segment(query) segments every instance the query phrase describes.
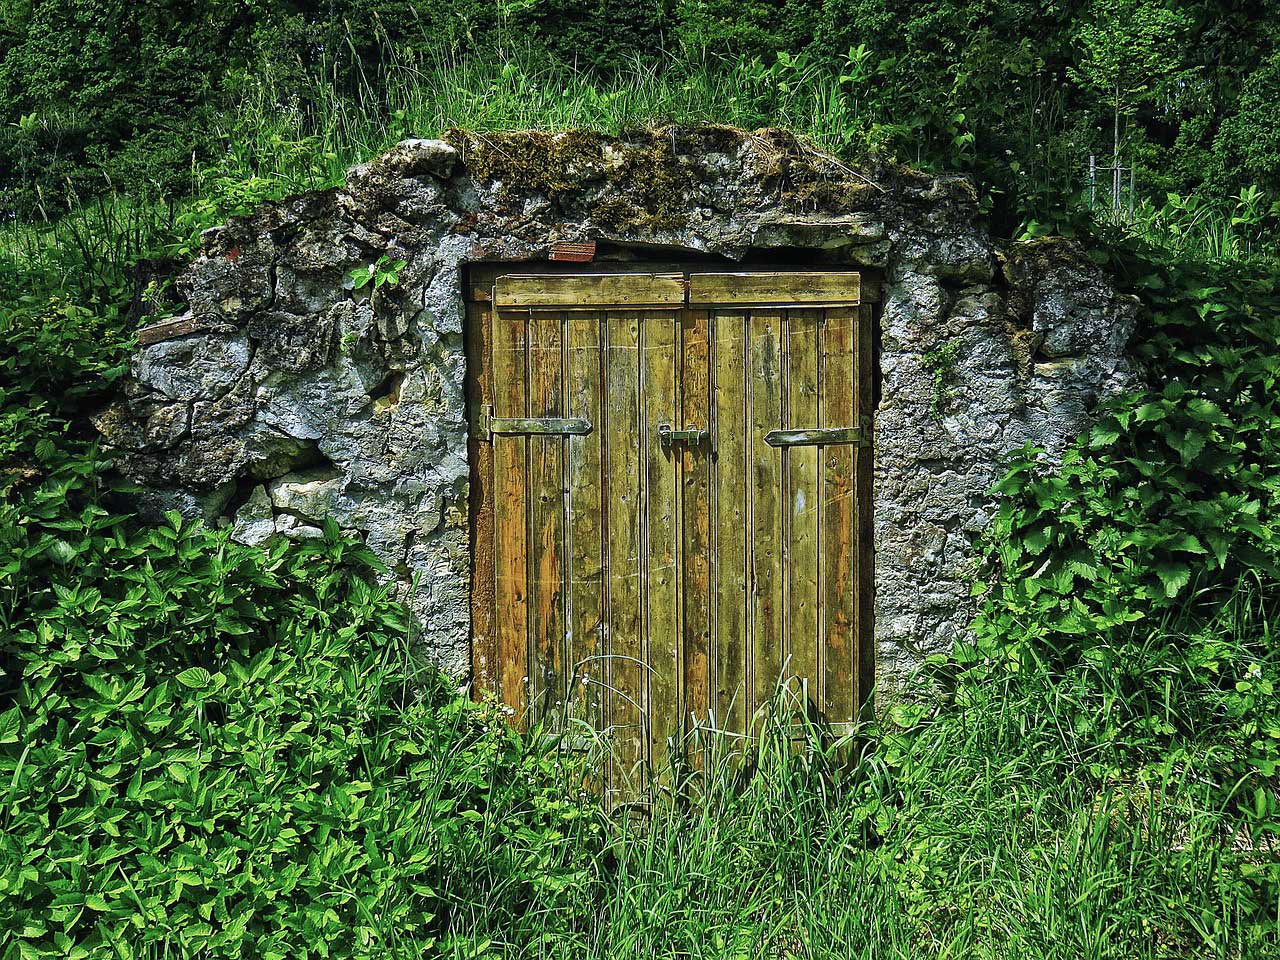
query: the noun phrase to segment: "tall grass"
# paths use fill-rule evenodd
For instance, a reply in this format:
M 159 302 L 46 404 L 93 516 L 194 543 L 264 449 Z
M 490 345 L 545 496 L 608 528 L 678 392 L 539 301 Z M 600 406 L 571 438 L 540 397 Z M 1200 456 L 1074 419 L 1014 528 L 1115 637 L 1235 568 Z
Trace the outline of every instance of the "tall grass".
M 894 711 L 902 720 L 832 745 L 783 692 L 755 718 L 762 734 L 742 757 L 742 742 L 693 735 L 687 754 L 720 759 L 668 772 L 643 803 L 622 807 L 611 820 L 599 872 L 583 883 L 579 911 L 547 910 L 486 922 L 453 944 L 459 958 L 479 940 L 501 956 L 600 958 L 1000 958 L 1004 960 L 1153 960 L 1180 957 L 1261 958 L 1280 955 L 1280 854 L 1273 835 L 1250 824 L 1239 808 L 1250 793 L 1219 777 L 1212 750 L 1231 721 L 1206 708 L 1202 726 L 1173 744 L 1151 735 L 1146 698 L 1131 698 L 1135 682 L 1163 691 L 1170 710 L 1191 709 L 1214 697 L 1213 681 L 1205 675 L 1168 679 L 1165 649 L 1181 641 L 1169 624 L 1142 643 L 1116 651 L 1133 661 L 1127 674 L 1108 675 L 1088 661 L 1057 676 L 1010 674 L 921 711 Z M 1264 659 L 1267 676 L 1280 666 L 1268 611 L 1246 587 L 1210 629 L 1225 658 Z M 485 904 L 476 904 L 468 922 L 484 916 Z
M 374 77 L 362 75 L 350 92 L 337 79 L 334 66 L 323 66 L 298 82 L 293 71 L 280 71 L 268 65 L 248 79 L 234 109 L 223 117 L 217 133 L 226 151 L 215 167 L 218 177 L 265 177 L 302 189 L 340 181 L 347 168 L 410 136 L 433 137 L 452 127 L 481 131 L 524 129 L 593 129 L 616 133 L 629 128 L 662 123 L 720 123 L 750 128 L 781 124 L 808 133 L 827 146 L 840 146 L 852 118 L 849 106 L 842 106 L 837 76 L 812 66 L 766 68 L 757 61 L 686 60 L 661 52 L 649 60 L 638 60 L 606 79 L 518 47 L 503 58 L 403 55 L 379 67 Z
M 1236 196 L 1217 199 L 1169 194 L 1160 202 L 1144 197 L 1131 211 L 1099 204 L 1094 210 L 1094 217 L 1100 222 L 1120 228 L 1177 256 L 1209 262 L 1276 262 L 1274 240 L 1276 223 L 1280 216 L 1280 199 L 1268 198 L 1257 186 L 1242 189 Z

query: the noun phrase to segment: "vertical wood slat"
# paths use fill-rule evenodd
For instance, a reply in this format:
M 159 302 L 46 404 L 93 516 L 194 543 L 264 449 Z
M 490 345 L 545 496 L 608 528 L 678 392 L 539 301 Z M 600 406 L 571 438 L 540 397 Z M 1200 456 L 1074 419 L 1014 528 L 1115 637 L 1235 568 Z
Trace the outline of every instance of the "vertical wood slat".
M 616 768 L 610 771 L 610 792 L 625 795 L 638 784 L 639 766 L 644 757 L 642 708 L 644 692 L 641 639 L 640 593 L 642 544 L 640 489 L 640 428 L 639 333 L 640 315 L 633 312 L 609 312 L 606 323 L 606 446 L 608 561 L 607 640 L 609 646 L 608 719 Z
M 748 607 L 747 540 L 750 535 L 747 514 L 747 464 L 749 428 L 746 405 L 747 365 L 747 317 L 741 312 L 717 312 L 712 315 L 714 345 L 713 396 L 716 454 L 713 464 L 714 549 L 716 554 L 714 593 L 716 633 L 712 641 L 711 659 L 714 672 L 713 704 L 717 728 L 743 732 L 750 713 L 751 692 L 747 685 Z
M 494 478 L 492 445 L 482 441 L 476 428 L 482 408 L 494 404 L 492 366 L 492 312 L 482 303 L 468 302 L 466 306 L 466 324 L 465 331 L 467 358 L 466 393 L 470 423 L 468 442 L 468 455 L 474 468 L 474 481 L 471 487 L 469 509 L 472 527 L 472 587 L 471 591 L 472 673 L 476 688 L 486 694 L 500 691 L 498 645 L 495 633 Z
M 819 522 L 822 491 L 819 485 L 819 446 L 798 446 L 788 451 L 787 476 L 789 557 L 786 572 L 789 588 L 787 618 L 790 626 L 789 673 L 807 686 L 810 698 L 816 700 L 821 685 L 818 672 L 820 641 L 819 614 Z M 791 310 L 788 315 L 788 343 L 789 382 L 788 426 L 802 429 L 819 426 L 819 357 L 822 327 L 821 312 L 812 310 Z
M 683 579 L 682 616 L 683 674 L 682 719 L 694 725 L 706 724 L 711 706 L 710 643 L 713 596 L 711 590 L 712 561 L 711 546 L 712 528 L 710 475 L 713 452 L 712 442 L 680 448 L 681 514 L 681 575 Z M 680 427 L 709 430 L 711 426 L 710 355 L 710 317 L 706 310 L 688 310 L 682 318 L 680 360 Z
M 556 724 L 565 696 L 564 552 L 565 548 L 564 511 L 564 438 L 558 436 L 534 437 L 530 445 L 530 530 L 529 577 L 531 663 L 536 667 L 529 672 L 531 703 L 540 718 Z M 563 417 L 563 316 L 555 313 L 535 312 L 529 317 L 529 417 Z
M 645 593 L 646 675 L 648 681 L 647 708 L 650 733 L 650 765 L 654 771 L 662 769 L 667 742 L 680 733 L 679 629 L 678 625 L 679 591 L 676 563 L 678 534 L 676 465 L 682 445 L 673 444 L 666 448 L 658 442 L 657 427 L 662 420 L 673 423 L 678 412 L 676 351 L 678 314 L 649 314 L 643 321 L 643 406 L 646 429 L 642 459 L 646 466 L 646 566 L 642 589 Z
M 856 616 L 855 638 L 856 660 L 855 710 L 861 711 L 868 706 L 874 682 L 875 666 L 875 648 L 873 624 L 875 587 L 873 505 L 874 494 L 873 445 L 869 442 L 855 451 L 855 470 L 856 526 L 854 543 L 856 560 L 855 590 Z M 875 381 L 871 305 L 863 305 L 857 310 L 856 351 L 856 395 L 855 410 L 858 424 L 870 432 L 872 425 Z
M 607 675 L 603 632 L 604 598 L 604 505 L 602 499 L 602 446 L 603 358 L 600 314 L 572 314 L 567 320 L 566 416 L 587 418 L 595 427 L 589 435 L 568 437 L 569 559 L 567 595 L 569 641 L 568 662 L 577 714 L 595 730 L 603 730 L 604 680 Z
M 853 719 L 855 706 L 854 656 L 855 652 L 855 610 L 854 447 L 847 445 L 823 446 L 822 546 L 823 636 L 825 667 L 823 711 L 830 722 L 843 723 Z M 831 309 L 826 312 L 823 334 L 823 381 L 821 387 L 822 426 L 841 427 L 855 425 L 854 376 L 856 310 Z
M 754 311 L 750 316 L 750 338 L 751 416 L 749 437 L 751 517 L 751 669 L 754 710 L 769 699 L 783 677 L 783 596 L 782 451 L 763 442 L 766 433 L 782 426 L 782 333 L 784 314 L 778 311 Z
M 496 611 L 494 633 L 498 656 L 498 680 L 502 700 L 517 724 L 526 723 L 528 706 L 528 601 L 527 540 L 528 536 L 527 461 L 527 439 L 519 436 L 499 436 L 492 438 L 494 490 L 494 594 Z M 495 415 L 505 417 L 527 417 L 526 370 L 527 315 L 494 314 L 492 352 L 494 370 L 502 373 L 494 382 Z

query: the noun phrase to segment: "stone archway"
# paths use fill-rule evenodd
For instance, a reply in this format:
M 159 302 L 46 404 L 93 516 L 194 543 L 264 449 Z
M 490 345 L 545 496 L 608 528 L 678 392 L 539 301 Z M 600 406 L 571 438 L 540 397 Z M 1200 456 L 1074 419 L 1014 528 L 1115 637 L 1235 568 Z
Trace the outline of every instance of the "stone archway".
M 876 671 L 882 688 L 900 689 L 923 656 L 948 650 L 970 617 L 974 543 L 991 515 L 990 488 L 1007 453 L 1029 442 L 1059 453 L 1089 422 L 1094 405 L 1132 382 L 1125 351 L 1137 311 L 1080 251 L 1058 240 L 998 247 L 989 240 L 970 182 L 886 165 L 856 172 L 784 132 L 703 127 L 651 130 L 615 137 L 592 133 L 449 134 L 444 140 L 412 140 L 350 173 L 346 186 L 275 202 L 206 234 L 202 251 L 179 280 L 190 312 L 141 331 L 135 372 L 122 399 L 95 419 L 122 472 L 145 486 L 142 510 L 173 508 L 230 525 L 242 540 L 315 536 L 325 515 L 365 538 L 407 594 L 427 650 L 459 679 L 469 672 L 469 485 L 463 279 L 468 264 L 545 262 L 556 241 L 596 241 L 601 258 L 713 256 L 728 262 L 790 261 L 859 269 L 881 281 L 877 319 L 881 385 L 874 418 Z M 404 262 L 395 284 L 352 289 L 353 269 Z

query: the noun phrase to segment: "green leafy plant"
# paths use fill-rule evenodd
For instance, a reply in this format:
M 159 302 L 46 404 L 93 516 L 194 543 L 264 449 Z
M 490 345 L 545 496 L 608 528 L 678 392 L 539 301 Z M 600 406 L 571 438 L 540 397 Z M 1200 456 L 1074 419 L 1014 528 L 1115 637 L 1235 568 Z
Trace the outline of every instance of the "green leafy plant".
M 1230 746 L 1219 744 L 1214 782 L 1223 799 L 1257 801 L 1264 818 L 1275 815 L 1277 740 L 1256 733 L 1272 727 L 1273 691 L 1280 676 L 1270 629 L 1256 617 L 1228 643 L 1213 626 L 1244 595 L 1267 611 L 1280 599 L 1280 482 L 1274 466 L 1280 459 L 1280 411 L 1275 400 L 1280 368 L 1280 281 L 1269 271 L 1202 267 L 1166 258 L 1127 242 L 1106 247 L 1119 274 L 1130 277 L 1146 302 L 1147 318 L 1139 340 L 1153 388 L 1110 403 L 1089 435 L 1052 465 L 1036 449 L 1023 450 L 996 489 L 1004 499 L 990 531 L 991 578 L 977 588 L 985 594 L 974 628 L 974 647 L 960 647 L 959 658 L 976 683 L 1001 670 L 1038 673 L 1081 670 L 1098 689 L 1114 689 L 1113 711 L 1123 706 L 1143 736 L 1113 733 L 1140 755 L 1169 757 L 1174 744 L 1213 740 L 1201 726 L 1217 716 Z
M 962 344 L 959 339 L 950 339 L 926 351 L 921 358 L 921 363 L 930 374 L 932 379 L 931 412 L 935 419 L 940 419 L 950 401 L 948 386 L 961 352 Z
M 358 267 L 351 271 L 343 285 L 351 289 L 360 290 L 371 285 L 375 290 L 385 285 L 398 285 L 400 272 L 408 263 L 403 260 L 393 261 L 389 255 L 383 254 L 376 260 L 364 266 Z
M 0 425 L 0 643 L 0 957 L 143 956 L 378 957 L 452 953 L 470 938 L 458 912 L 486 909 L 509 921 L 571 906 L 601 841 L 601 825 L 575 788 L 582 776 L 554 742 L 516 736 L 493 707 L 469 703 L 434 669 L 418 662 L 408 613 L 375 580 L 377 562 L 364 543 L 343 539 L 330 521 L 323 539 L 256 549 L 173 513 L 151 526 L 112 509 L 119 494 L 92 444 L 69 429 L 78 405 L 119 374 L 123 341 L 94 335 L 99 318 L 90 311 L 61 308 L 15 312 L 0 333 Z

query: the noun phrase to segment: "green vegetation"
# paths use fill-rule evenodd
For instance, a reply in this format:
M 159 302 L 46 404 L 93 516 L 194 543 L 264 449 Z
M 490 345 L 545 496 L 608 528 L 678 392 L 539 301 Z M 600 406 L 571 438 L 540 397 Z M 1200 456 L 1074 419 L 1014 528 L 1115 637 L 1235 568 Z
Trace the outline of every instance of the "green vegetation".
M 0 957 L 723 957 L 1254 958 L 1280 955 L 1280 648 L 1275 635 L 1279 589 L 1280 279 L 1274 260 L 1280 34 L 1265 4 L 1107 0 L 1078 5 L 941 3 L 521 0 L 517 2 L 273 4 L 0 0 L 0 206 L 15 216 L 0 229 Z M 1151 389 L 1115 402 L 1056 470 L 1025 450 L 1002 483 L 973 642 L 930 667 L 928 705 L 901 704 L 854 740 L 830 746 L 779 697 L 747 762 L 729 762 L 730 743 L 690 744 L 711 754 L 704 775 L 678 770 L 643 804 L 607 817 L 582 789 L 581 763 L 543 735 L 518 735 L 415 660 L 408 617 L 376 584 L 368 551 L 339 537 L 259 551 L 187 521 L 141 528 L 94 446 L 85 415 L 123 374 L 137 317 L 177 308 L 162 265 L 189 257 L 200 230 L 269 197 L 340 181 L 346 168 L 404 137 L 448 129 L 623 128 L 666 120 L 790 126 L 844 157 L 875 153 L 974 173 L 1004 234 L 1088 233 L 1091 251 L 1144 301 L 1141 350 Z M 1092 225 L 1078 215 L 1087 153 L 1110 158 L 1117 140 L 1146 200 Z M 399 265 L 387 259 L 348 279 L 355 286 L 396 282 Z M 947 348 L 931 362 L 945 404 Z
M 868 152 L 971 172 L 984 187 L 1003 230 L 1029 219 L 1061 218 L 1083 191 L 1089 155 L 1135 167 L 1139 197 L 1174 196 L 1220 209 L 1253 186 L 1265 196 L 1267 228 L 1274 232 L 1280 185 L 1274 105 L 1280 94 L 1280 32 L 1266 0 L 1090 0 L 1080 3 L 870 0 L 760 0 L 746 4 L 721 0 L 532 0 L 421 2 L 406 6 L 368 0 L 303 3 L 151 0 L 124 13 L 116 0 L 3 0 L 0 11 L 0 172 L 0 209 L 54 211 L 71 199 L 113 189 L 167 198 L 207 192 L 207 170 L 290 153 L 330 177 L 338 165 L 401 134 L 428 135 L 443 125 L 614 125 L 661 118 L 778 122 L 812 133 L 855 159 Z

